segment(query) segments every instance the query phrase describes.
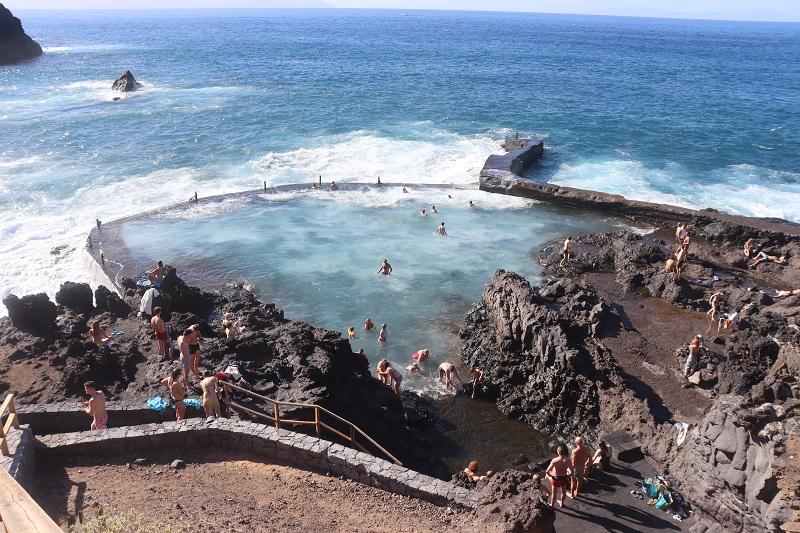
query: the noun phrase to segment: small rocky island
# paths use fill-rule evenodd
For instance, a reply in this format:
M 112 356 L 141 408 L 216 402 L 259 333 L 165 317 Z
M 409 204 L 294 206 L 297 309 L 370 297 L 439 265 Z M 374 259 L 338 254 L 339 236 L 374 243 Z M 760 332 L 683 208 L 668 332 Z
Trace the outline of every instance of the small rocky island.
M 16 17 L 6 8 L 0 3 L 0 65 L 8 65 L 36 57 L 43 53 L 41 46 L 26 34 L 23 29 L 20 19 Z

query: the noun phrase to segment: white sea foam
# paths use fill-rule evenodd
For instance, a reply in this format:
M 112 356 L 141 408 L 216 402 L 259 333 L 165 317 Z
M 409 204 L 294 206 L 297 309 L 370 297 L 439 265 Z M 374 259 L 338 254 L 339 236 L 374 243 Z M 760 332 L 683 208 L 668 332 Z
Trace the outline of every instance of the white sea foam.
M 793 173 L 781 172 L 748 165 L 737 165 L 721 169 L 711 173 L 711 179 L 703 183 L 693 180 L 690 171 L 672 162 L 663 168 L 650 168 L 637 161 L 612 161 L 586 162 L 578 165 L 563 165 L 549 181 L 561 185 L 618 194 L 630 199 L 669 204 L 697 209 L 711 207 L 734 214 L 761 217 L 778 217 L 800 223 L 800 195 L 796 183 L 800 182 L 800 176 Z

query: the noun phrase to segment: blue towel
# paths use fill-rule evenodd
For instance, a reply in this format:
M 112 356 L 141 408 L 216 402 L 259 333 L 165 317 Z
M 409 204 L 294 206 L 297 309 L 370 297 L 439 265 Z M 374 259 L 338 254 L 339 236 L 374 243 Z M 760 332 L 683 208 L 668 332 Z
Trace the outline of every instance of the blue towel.
M 166 411 L 167 406 L 167 402 L 161 397 L 154 397 L 147 400 L 148 407 L 154 410 L 158 411 L 162 413 Z
M 187 407 L 194 407 L 195 409 L 202 410 L 203 408 L 199 400 L 191 398 L 189 399 L 184 399 L 184 405 Z

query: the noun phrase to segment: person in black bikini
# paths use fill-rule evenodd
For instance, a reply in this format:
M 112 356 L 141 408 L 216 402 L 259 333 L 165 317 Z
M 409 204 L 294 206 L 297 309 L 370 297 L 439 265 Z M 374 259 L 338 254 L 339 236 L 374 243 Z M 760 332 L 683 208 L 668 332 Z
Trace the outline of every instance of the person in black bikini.
M 201 353 L 200 350 L 200 333 L 199 331 L 200 327 L 198 323 L 190 327 L 191 335 L 186 340 L 188 344 L 188 350 L 190 357 L 190 361 L 191 369 L 194 375 L 199 378 L 200 377 L 199 362 Z

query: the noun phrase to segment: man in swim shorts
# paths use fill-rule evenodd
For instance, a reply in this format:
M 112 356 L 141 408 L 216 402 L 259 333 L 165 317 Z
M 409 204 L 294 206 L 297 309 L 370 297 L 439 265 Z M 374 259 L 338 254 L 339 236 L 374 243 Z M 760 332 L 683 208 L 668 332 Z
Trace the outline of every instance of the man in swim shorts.
M 106 410 L 105 397 L 104 393 L 98 390 L 94 381 L 87 381 L 84 385 L 85 393 L 91 398 L 83 404 L 84 409 L 87 414 L 94 418 L 90 426 L 91 430 L 100 430 L 107 429 L 108 414 Z
M 570 459 L 567 455 L 566 448 L 561 444 L 557 449 L 558 456 L 551 461 L 545 472 L 550 479 L 551 486 L 553 487 L 550 497 L 550 504 L 552 508 L 555 503 L 555 494 L 560 488 L 561 494 L 559 503 L 563 508 L 566 492 L 566 488 L 570 481 L 570 474 L 572 470 L 572 463 Z
M 169 378 L 164 379 L 161 383 L 169 389 L 171 397 L 175 406 L 177 420 L 181 420 L 185 418 L 185 407 L 184 402 L 185 390 L 184 385 L 180 383 L 179 379 L 184 370 L 181 368 L 175 368 Z
M 381 266 L 377 272 L 378 273 L 382 274 L 387 275 L 391 274 L 393 270 L 391 265 L 388 262 L 386 258 L 385 258 Z
M 592 456 L 591 451 L 584 445 L 581 436 L 575 438 L 575 447 L 571 454 L 571 461 L 573 465 L 573 475 L 571 479 L 571 498 L 577 497 L 580 489 L 586 480 L 585 475 L 585 469 L 590 463 Z
M 440 226 L 432 233 L 435 234 L 433 235 L 438 234 L 442 236 L 447 236 L 447 233 L 445 229 L 445 224 L 443 221 Z
M 446 387 L 449 391 L 450 388 L 456 389 L 455 388 L 451 380 L 451 374 L 454 373 L 463 387 L 463 381 L 460 376 L 455 366 L 448 362 L 444 362 L 439 366 L 438 371 L 438 382 L 442 382 L 443 378 L 445 381 Z
M 166 353 L 166 346 L 168 338 L 165 324 L 160 315 L 162 311 L 160 307 L 155 307 L 153 310 L 153 316 L 151 319 L 151 325 L 153 328 L 155 337 L 157 341 L 157 351 L 158 355 L 164 357 Z

